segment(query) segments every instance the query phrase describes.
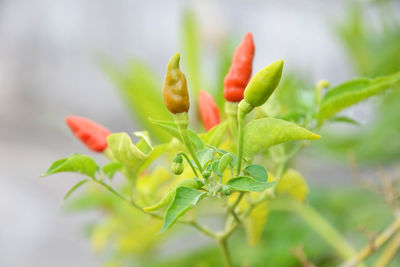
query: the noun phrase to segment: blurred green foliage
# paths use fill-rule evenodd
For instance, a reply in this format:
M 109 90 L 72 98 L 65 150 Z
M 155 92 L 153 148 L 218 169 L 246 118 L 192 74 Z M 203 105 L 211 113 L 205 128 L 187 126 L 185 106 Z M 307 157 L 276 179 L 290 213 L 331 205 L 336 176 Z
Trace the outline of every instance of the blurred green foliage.
M 340 36 L 358 73 L 364 76 L 371 77 L 375 77 L 383 75 L 387 75 L 400 70 L 400 21 L 398 13 L 398 6 L 396 1 L 378 1 L 374 3 L 370 1 L 360 2 L 353 1 L 351 6 L 348 11 L 347 17 L 345 21 L 338 25 L 337 29 Z M 375 12 L 376 18 L 374 17 Z
M 394 73 L 400 71 L 400 20 L 396 1 L 386 0 L 388 1 L 377 1 L 353 2 L 348 11 L 346 20 L 337 26 L 339 36 L 347 50 L 351 60 L 356 69 L 358 74 L 370 77 L 377 77 Z M 399 86 L 394 86 L 392 90 L 375 99 L 376 107 L 372 117 L 366 126 L 359 127 L 359 125 L 349 126 L 348 131 L 343 128 L 340 132 L 331 127 L 323 132 L 324 141 L 320 143 L 326 153 L 344 158 L 343 156 L 350 153 L 361 163 L 370 164 L 392 164 L 397 162 L 400 157 L 400 145 L 398 141 L 400 137 L 400 111 L 399 107 L 400 99 Z
M 242 234 L 235 235 L 232 240 L 231 245 L 234 262 L 256 267 L 269 266 L 302 266 L 299 260 L 294 254 L 295 249 L 303 248 L 308 260 L 320 267 L 338 266 L 340 262 L 334 252 L 297 214 L 280 211 L 272 211 L 265 226 L 261 243 L 255 247 L 244 246 L 245 240 Z M 359 188 L 336 187 L 331 189 L 321 188 L 311 188 L 308 202 L 313 206 L 331 222 L 339 231 L 343 233 L 360 249 L 368 240 L 367 235 L 360 229 L 365 229 L 372 232 L 376 232 L 388 225 L 393 218 L 391 211 L 381 198 L 375 194 Z M 148 267 L 186 266 L 195 267 L 222 266 L 223 264 L 218 247 L 206 245 L 202 249 L 186 253 L 182 255 L 175 255 L 161 259 L 151 259 L 143 265 Z M 400 265 L 400 254 L 389 266 L 393 267 Z M 379 256 L 378 252 L 367 261 L 368 266 Z

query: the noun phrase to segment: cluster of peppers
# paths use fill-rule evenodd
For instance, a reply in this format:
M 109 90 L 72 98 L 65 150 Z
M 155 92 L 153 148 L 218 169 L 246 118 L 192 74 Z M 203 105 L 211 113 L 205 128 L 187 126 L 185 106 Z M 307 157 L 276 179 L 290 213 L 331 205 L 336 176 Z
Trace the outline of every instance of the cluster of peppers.
M 260 71 L 251 79 L 252 69 L 252 64 L 255 52 L 255 47 L 252 34 L 247 33 L 233 54 L 232 62 L 229 71 L 224 80 L 224 90 L 223 94 L 226 101 L 226 111 L 228 116 L 232 115 L 235 121 L 238 109 L 243 116 L 248 113 L 255 107 L 259 106 L 265 103 L 277 86 L 280 80 L 284 61 L 280 60 L 274 62 Z M 166 108 L 173 114 L 184 114 L 189 111 L 190 105 L 187 83 L 185 75 L 179 68 L 180 55 L 177 53 L 169 61 L 162 89 L 162 95 Z M 107 147 L 107 137 L 111 132 L 104 127 L 88 119 L 76 116 L 67 116 L 66 122 L 75 136 L 79 139 L 91 150 L 97 152 L 103 152 Z M 220 116 L 220 112 L 215 101 L 212 96 L 205 91 L 200 91 L 198 101 L 199 111 L 204 127 L 208 131 L 221 122 Z

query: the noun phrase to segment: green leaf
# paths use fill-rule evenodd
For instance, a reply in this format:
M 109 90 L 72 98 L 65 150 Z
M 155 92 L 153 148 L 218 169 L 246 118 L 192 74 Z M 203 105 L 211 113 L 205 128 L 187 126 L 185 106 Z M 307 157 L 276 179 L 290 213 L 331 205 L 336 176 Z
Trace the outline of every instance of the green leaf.
M 257 181 L 262 182 L 266 182 L 268 179 L 268 174 L 264 167 L 260 165 L 256 164 L 246 166 L 243 170 L 244 174 L 245 174 L 252 177 Z
M 275 190 L 278 195 L 288 195 L 296 199 L 301 202 L 305 202 L 308 192 L 308 187 L 305 180 L 302 175 L 298 172 L 292 169 L 290 169 L 285 172 L 281 178 L 280 178 Z
M 249 158 L 257 153 L 265 150 L 272 146 L 290 141 L 303 140 L 315 140 L 320 138 L 320 136 L 305 129 L 293 123 L 282 120 L 270 118 L 263 118 L 261 119 L 253 120 L 246 125 L 244 129 L 244 138 L 243 153 L 245 157 Z
M 122 68 L 120 68 L 108 59 L 102 59 L 99 64 L 103 70 L 116 84 L 120 94 L 131 112 L 133 118 L 139 121 L 142 126 L 147 129 L 160 141 L 165 142 L 171 139 L 163 133 L 163 131 L 151 123 L 147 118 L 156 116 L 162 120 L 167 120 L 173 118 L 164 105 L 161 94 L 161 78 L 154 74 L 150 67 L 138 60 L 135 60 Z
M 228 123 L 227 119 L 216 126 L 212 128 L 209 132 L 207 132 L 204 139 L 205 143 L 209 144 L 211 146 L 218 147 L 226 138 L 226 131 L 228 127 Z
M 182 35 L 183 39 L 182 40 L 183 46 L 182 50 L 183 66 L 187 73 L 189 78 L 188 80 L 189 88 L 193 90 L 194 95 L 196 98 L 201 87 L 201 76 L 200 69 L 201 71 L 200 52 L 200 37 L 199 33 L 201 32 L 199 28 L 194 13 L 187 9 L 184 13 L 182 25 Z
M 398 73 L 388 76 L 378 78 L 374 80 L 363 78 L 354 79 L 339 85 L 332 89 L 325 95 L 321 101 L 320 108 L 318 115 L 318 119 L 320 123 L 325 120 L 330 118 L 342 110 L 360 102 L 372 96 L 377 95 L 387 90 L 400 87 L 400 71 Z
M 91 180 L 84 179 L 86 180 L 82 180 L 73 186 L 66 194 L 63 199 L 65 200 L 76 190 L 81 186 L 86 183 L 90 181 Z
M 339 117 L 335 117 L 331 119 L 330 118 L 330 122 L 340 122 L 356 125 L 358 125 L 359 127 L 360 123 L 359 123 L 353 119 L 348 117 L 342 116 L 337 116 Z
M 151 118 L 149 118 L 150 122 L 157 126 L 161 128 L 168 133 L 179 140 L 181 140 L 181 136 L 178 129 L 177 125 L 174 122 L 170 121 L 166 121 L 158 120 Z
M 204 149 L 204 145 L 202 141 L 198 135 L 196 133 L 189 129 L 187 129 L 188 136 L 190 140 L 194 146 L 196 151 L 198 151 Z
M 138 162 L 142 161 L 146 158 L 146 154 L 133 144 L 131 139 L 127 133 L 111 133 L 107 138 L 108 143 L 108 147 L 112 153 L 113 158 L 122 163 L 126 165 L 134 165 Z
M 219 160 L 216 160 L 211 164 L 211 168 L 212 172 L 218 175 L 222 175 L 219 171 Z
M 69 157 L 55 161 L 49 168 L 41 177 L 44 177 L 55 173 L 64 172 L 71 172 L 83 174 L 95 179 L 95 174 L 98 169 L 98 166 L 94 160 L 90 157 L 85 155 L 78 154 L 74 154 Z
M 245 228 L 247 241 L 249 245 L 254 247 L 255 246 L 259 243 L 266 223 L 269 212 L 269 209 L 266 200 L 255 207 L 246 219 L 244 224 Z
M 259 192 L 264 190 L 270 187 L 275 183 L 271 183 L 261 182 L 257 181 L 251 177 L 245 176 L 238 176 L 240 177 L 235 177 L 229 180 L 227 184 L 229 186 L 233 189 L 239 191 L 244 191 Z
M 102 172 L 111 180 L 116 172 L 121 170 L 123 168 L 123 164 L 119 162 L 115 161 L 113 161 L 108 163 L 102 167 Z
M 124 133 L 115 133 L 111 134 L 107 137 L 108 145 L 108 150 L 110 155 L 114 160 L 119 162 L 126 166 L 124 169 L 133 174 L 139 173 L 143 170 L 144 166 L 148 167 L 147 166 L 165 151 L 165 146 L 160 146 L 158 150 L 154 150 L 150 143 L 150 141 L 145 133 L 140 132 L 135 133 L 135 135 L 141 138 L 141 139 L 136 145 L 132 143 L 132 141 L 128 134 Z
M 176 138 L 182 142 L 182 138 L 179 131 L 177 126 L 174 122 L 168 121 L 154 120 L 156 119 L 149 118 L 149 119 L 152 123 L 166 131 L 168 133 Z M 196 133 L 189 129 L 187 129 L 187 134 L 189 138 L 194 146 L 196 150 L 200 150 L 204 148 L 204 144 L 200 138 Z
M 142 173 L 151 163 L 159 157 L 163 155 L 163 153 L 167 150 L 168 146 L 168 143 L 164 144 L 156 145 L 153 149 L 147 156 L 147 158 L 143 161 L 141 165 L 138 169 L 138 174 Z
M 203 193 L 195 189 L 190 188 L 186 187 L 177 187 L 174 198 L 171 204 L 168 209 L 164 219 L 164 224 L 161 230 L 161 233 L 165 231 L 171 227 L 175 223 L 177 219 L 198 203 L 198 202 L 205 193 Z
M 201 166 L 205 166 L 205 164 L 213 160 L 214 150 L 210 148 L 206 148 L 201 150 L 196 153 L 200 161 L 201 165 Z
M 229 153 L 225 153 L 220 159 L 218 169 L 218 173 L 221 175 L 223 175 L 224 171 L 228 165 L 229 163 L 230 167 L 231 167 L 235 166 L 233 165 L 234 159 L 234 155 L 228 152 Z

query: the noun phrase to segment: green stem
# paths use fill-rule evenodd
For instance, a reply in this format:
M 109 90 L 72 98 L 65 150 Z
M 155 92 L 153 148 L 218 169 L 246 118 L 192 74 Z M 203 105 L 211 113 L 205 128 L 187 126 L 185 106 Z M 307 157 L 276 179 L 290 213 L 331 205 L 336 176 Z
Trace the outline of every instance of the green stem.
M 236 102 L 231 102 L 227 101 L 225 104 L 225 113 L 227 114 L 228 118 L 229 125 L 233 136 L 235 139 L 237 136 L 238 131 L 237 126 L 237 119 L 238 107 L 238 103 Z
M 238 176 L 241 172 L 241 165 L 243 154 L 243 127 L 245 114 L 239 111 L 238 116 L 238 139 L 237 152 L 238 156 L 237 167 L 237 174 Z
M 153 217 L 154 218 L 162 220 L 164 219 L 163 217 L 157 214 L 144 211 L 142 207 L 135 202 L 130 200 L 118 192 L 113 188 L 109 185 L 99 180 L 92 180 L 95 182 L 100 185 L 104 187 L 120 199 L 126 202 L 133 207 L 148 215 Z M 202 226 L 195 221 L 193 220 L 183 221 L 185 220 L 178 220 L 177 223 L 180 223 L 188 225 L 193 227 L 201 232 L 206 235 L 214 239 L 218 239 L 217 235 L 213 232 Z
M 183 158 L 184 156 L 187 162 L 190 166 L 192 170 L 197 178 L 199 177 L 195 168 L 187 155 L 183 152 L 178 152 L 178 154 L 183 156 Z
M 237 214 L 236 214 L 235 210 L 237 206 L 238 206 L 244 195 L 244 192 L 240 192 L 239 196 L 238 197 L 235 201 L 228 209 L 229 213 L 233 216 L 236 221 L 236 222 L 240 224 L 241 221 Z
M 192 157 L 195 162 L 197 167 L 200 171 L 201 172 L 203 171 L 202 167 L 198 158 L 191 142 L 189 138 L 188 137 L 187 133 L 187 129 L 182 129 L 181 131 L 181 135 Z
M 393 259 L 396 254 L 397 251 L 399 251 L 400 243 L 400 232 L 397 232 L 397 233 L 385 249 L 382 253 L 378 260 L 375 262 L 374 267 L 383 267 L 389 265 L 390 263 Z
M 179 117 L 178 119 L 176 115 L 175 120 L 179 131 L 184 144 L 188 148 L 189 152 L 194 160 L 197 167 L 200 171 L 201 172 L 203 172 L 203 170 L 199 160 L 193 147 L 193 145 L 187 133 L 187 125 L 185 125 L 179 122 Z
M 381 247 L 392 237 L 400 230 L 400 216 L 398 215 L 397 215 L 394 221 L 371 242 L 367 245 L 359 252 L 352 258 L 348 261 L 341 265 L 341 267 L 351 267 L 363 262 L 365 259 L 372 255 L 375 251 Z
M 216 234 L 208 229 L 202 226 L 195 221 L 183 221 L 188 224 L 192 226 L 204 234 L 214 239 L 216 239 L 218 238 Z
M 349 259 L 356 255 L 356 252 L 328 221 L 327 221 L 315 210 L 311 206 L 298 203 L 294 201 L 286 200 L 277 200 L 272 202 L 271 203 L 271 208 L 278 210 L 282 210 L 291 211 L 297 212 L 303 219 L 307 223 L 339 254 L 343 259 Z
M 227 246 L 227 242 L 226 238 L 220 238 L 218 241 L 218 243 L 220 247 L 221 248 L 225 263 L 226 267 L 233 267 L 232 262 L 229 251 Z

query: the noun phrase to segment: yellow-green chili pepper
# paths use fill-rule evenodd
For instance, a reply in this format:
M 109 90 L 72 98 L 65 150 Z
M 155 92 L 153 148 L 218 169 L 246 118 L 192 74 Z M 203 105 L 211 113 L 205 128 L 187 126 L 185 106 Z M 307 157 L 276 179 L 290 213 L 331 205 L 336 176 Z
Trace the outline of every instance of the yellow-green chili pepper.
M 174 114 L 188 112 L 190 105 L 189 100 L 189 96 L 187 88 L 187 83 L 186 78 L 183 72 L 179 69 L 180 54 L 176 53 L 171 59 L 168 64 L 162 89 L 162 94 L 165 105 L 170 112 Z
M 247 86 L 244 92 L 244 100 L 253 108 L 264 104 L 274 91 L 280 81 L 283 67 L 283 60 L 277 60 L 263 69 L 256 73 Z
M 175 195 L 177 187 L 182 187 L 182 186 L 190 188 L 199 189 L 203 186 L 203 184 L 197 180 L 193 179 L 186 179 L 177 184 L 176 186 L 172 188 L 165 194 L 161 200 L 152 206 L 146 207 L 142 209 L 146 212 L 152 212 L 157 210 L 168 205 L 173 199 Z

